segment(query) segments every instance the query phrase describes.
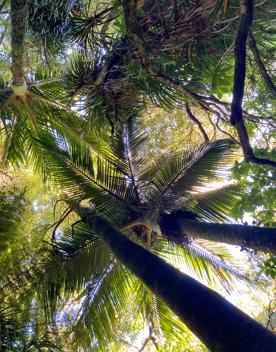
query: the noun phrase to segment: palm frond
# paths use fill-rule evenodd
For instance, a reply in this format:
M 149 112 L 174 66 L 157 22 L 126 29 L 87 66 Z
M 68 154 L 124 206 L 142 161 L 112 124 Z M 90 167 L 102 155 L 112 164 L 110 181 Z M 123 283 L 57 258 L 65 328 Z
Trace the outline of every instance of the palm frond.
M 165 339 L 166 343 L 171 345 L 174 350 L 181 350 L 182 346 L 191 345 L 195 344 L 197 352 L 205 352 L 205 347 L 197 338 L 193 336 L 189 330 L 180 320 L 161 300 L 157 299 L 157 309 L 159 316 L 161 334 L 161 338 Z
M 188 209 L 192 210 L 195 213 L 201 218 L 206 221 L 217 222 L 229 223 L 233 222 L 230 216 L 231 211 L 234 205 L 240 200 L 243 193 L 242 189 L 237 185 L 228 185 L 221 188 L 209 191 L 205 191 L 197 193 L 194 197 L 191 197 L 191 201 L 187 201 Z
M 75 12 L 72 18 L 72 27 L 70 33 L 70 35 L 75 42 L 82 44 L 80 45 L 86 49 L 99 49 L 99 47 L 106 46 L 108 43 L 108 36 L 106 32 L 109 24 L 117 17 L 116 10 L 115 6 L 109 6 L 105 4 L 101 10 L 97 9 L 93 14 L 86 13 L 87 14 L 82 13 L 82 14 Z
M 69 145 L 63 139 L 63 147 L 58 147 L 55 143 L 45 140 L 38 142 L 44 150 L 44 154 L 47 159 L 48 165 L 48 172 L 52 174 L 54 179 L 58 184 L 63 186 L 70 194 L 73 199 L 91 199 L 91 201 L 101 215 L 118 226 L 127 215 L 126 208 L 131 204 L 135 197 L 133 186 L 129 182 L 125 175 L 120 173 L 115 166 L 98 155 L 93 156 L 90 151 L 79 146 Z
M 155 202 L 159 198 L 160 206 L 167 210 L 171 208 L 172 204 L 175 206 L 180 206 L 200 187 L 206 187 L 208 183 L 216 181 L 226 176 L 227 170 L 233 159 L 233 151 L 235 146 L 231 140 L 218 140 L 213 143 L 204 145 L 199 148 L 191 148 L 183 152 L 174 154 L 167 158 L 158 160 L 148 173 L 143 174 L 143 178 L 151 180 L 152 187 L 148 198 L 150 202 Z
M 29 20 L 31 29 L 35 32 L 41 35 L 51 37 L 56 37 L 62 34 L 64 35 L 66 30 L 67 30 L 70 16 L 70 11 L 76 7 L 77 10 L 79 1 L 75 0 L 56 0 L 52 1 L 46 0 L 34 0 L 30 5 L 30 10 Z
M 135 205 L 141 205 L 143 194 L 143 190 L 139 188 L 142 187 L 142 183 L 140 183 L 140 176 L 144 169 L 147 169 L 148 163 L 145 157 L 145 149 L 147 141 L 147 137 L 146 132 L 143 121 L 140 117 L 133 115 L 123 125 L 120 131 L 114 134 L 112 138 L 112 148 L 123 162 L 123 169 L 130 182 L 134 188 L 136 198 Z
M 194 338 L 188 329 L 169 308 L 165 305 L 163 301 L 154 296 L 149 290 L 141 281 L 137 281 L 132 294 L 131 298 L 135 305 L 134 314 L 136 319 L 141 316 L 144 322 L 144 326 L 147 324 L 149 328 L 149 334 L 161 348 L 164 346 L 164 339 L 167 346 L 171 340 L 174 350 L 178 350 L 184 345 L 190 342 Z M 195 337 L 193 341 L 197 341 Z
M 80 310 L 80 315 L 76 325 L 76 333 L 78 338 L 78 333 L 87 328 L 91 329 L 91 334 L 89 337 L 90 341 L 96 340 L 101 350 L 105 350 L 106 342 L 114 340 L 114 332 L 112 328 L 117 318 L 123 314 L 125 308 L 128 304 L 131 291 L 133 276 L 124 268 L 117 261 L 113 261 L 105 270 L 99 280 L 87 288 L 86 294 Z
M 71 97 L 75 96 L 80 93 L 81 89 L 89 83 L 88 80 L 93 78 L 93 72 L 96 76 L 97 66 L 99 63 L 99 57 L 92 57 L 89 59 L 83 53 L 79 53 L 73 55 L 68 66 L 65 69 L 65 73 L 63 77 L 63 84 L 66 88 L 67 96 Z
M 195 243 L 177 243 L 160 240 L 155 244 L 154 249 L 155 253 L 159 255 L 172 264 L 177 264 L 183 270 L 187 272 L 212 287 L 215 287 L 219 285 L 228 292 L 234 288 L 236 284 L 236 280 L 240 280 L 249 283 L 248 279 L 238 269 L 235 269 L 235 263 L 232 259 L 231 266 L 224 261 L 229 259 L 230 255 L 228 252 L 224 257 L 224 252 L 220 252 L 220 257 L 209 252 Z

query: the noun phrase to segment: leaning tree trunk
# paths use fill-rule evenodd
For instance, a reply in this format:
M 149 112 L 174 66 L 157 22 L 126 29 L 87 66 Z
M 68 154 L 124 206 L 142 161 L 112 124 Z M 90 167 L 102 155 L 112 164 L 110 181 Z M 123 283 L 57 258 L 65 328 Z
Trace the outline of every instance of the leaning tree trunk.
M 178 222 L 180 228 L 183 235 L 188 235 L 213 241 L 226 243 L 263 251 L 275 253 L 276 255 L 276 228 L 261 227 L 233 224 L 226 224 L 208 223 L 191 220 L 179 219 Z
M 276 337 L 269 331 L 227 301 L 218 294 L 195 280 L 176 269 L 157 256 L 131 241 L 118 230 L 97 216 L 89 213 L 89 209 L 74 206 L 76 211 L 87 225 L 105 241 L 121 262 L 146 284 L 153 293 L 162 299 L 172 310 L 206 345 L 212 351 L 266 352 L 271 352 L 276 345 Z

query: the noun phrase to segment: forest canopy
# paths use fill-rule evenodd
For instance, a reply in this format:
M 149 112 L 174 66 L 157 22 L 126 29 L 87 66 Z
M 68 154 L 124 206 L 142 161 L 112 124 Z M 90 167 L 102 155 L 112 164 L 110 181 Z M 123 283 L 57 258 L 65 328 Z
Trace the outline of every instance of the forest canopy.
M 275 281 L 276 274 L 275 181 L 276 159 L 275 148 L 275 11 L 272 0 L 232 0 L 107 0 L 0 0 L 0 351 L 272 351 L 276 344 Z

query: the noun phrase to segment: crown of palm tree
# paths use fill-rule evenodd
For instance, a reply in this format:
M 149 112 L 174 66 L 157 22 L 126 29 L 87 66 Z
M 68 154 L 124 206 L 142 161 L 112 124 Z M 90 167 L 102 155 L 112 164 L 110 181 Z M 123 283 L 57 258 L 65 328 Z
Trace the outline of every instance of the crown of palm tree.
M 107 221 L 123 231 L 128 236 L 169 261 L 185 267 L 190 272 L 211 285 L 219 282 L 227 289 L 231 289 L 231 273 L 237 278 L 242 278 L 240 272 L 226 263 L 235 264 L 231 259 L 231 254 L 224 246 L 211 244 L 206 241 L 196 242 L 188 237 L 181 237 L 171 221 L 166 218 L 178 213 L 187 218 L 199 217 L 203 220 L 220 221 L 231 221 L 228 215 L 230 208 L 239 197 L 235 186 L 229 186 L 210 191 L 207 187 L 210 182 L 217 181 L 227 174 L 227 168 L 233 157 L 233 142 L 226 140 L 221 140 L 195 148 L 190 147 L 180 152 L 172 152 L 160 157 L 156 160 L 148 160 L 146 153 L 146 129 L 139 118 L 132 118 L 102 146 L 101 154 L 85 149 L 76 148 L 64 139 L 61 145 L 50 140 L 37 141 L 44 152 L 48 172 L 65 192 L 68 204 L 83 200 L 89 201 L 91 211 L 104 220 L 102 226 Z M 110 250 L 98 237 L 99 227 L 93 232 L 83 223 L 79 223 L 70 230 L 61 231 L 53 237 L 55 251 L 64 264 L 59 271 L 56 264 L 51 263 L 46 275 L 51 283 L 51 289 L 47 291 L 47 298 L 53 302 L 64 295 L 68 298 L 76 295 L 80 306 L 76 319 L 76 331 L 81 335 L 88 326 L 92 333 L 87 338 L 87 345 L 102 344 L 102 349 L 106 348 L 106 342 L 114 339 L 114 325 L 126 306 L 133 302 L 134 314 L 145 316 L 154 329 L 154 334 L 169 336 L 169 324 L 174 324 L 180 339 L 185 328 L 171 312 L 166 316 L 163 311 L 167 309 L 162 302 L 153 296 L 135 276 L 123 267 Z M 140 304 L 144 298 L 147 304 Z

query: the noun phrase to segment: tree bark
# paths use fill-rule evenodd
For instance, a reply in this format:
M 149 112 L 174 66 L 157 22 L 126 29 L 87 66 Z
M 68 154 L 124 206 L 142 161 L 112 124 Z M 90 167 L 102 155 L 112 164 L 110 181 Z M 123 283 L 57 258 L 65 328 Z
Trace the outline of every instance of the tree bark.
M 25 82 L 24 77 L 24 69 L 23 71 L 24 63 L 24 49 L 25 39 L 27 27 L 27 21 L 28 13 L 27 0 L 11 0 L 11 17 L 12 33 L 11 31 L 12 44 L 11 42 L 12 47 L 11 54 L 12 58 L 12 62 L 13 84 L 20 86 Z
M 244 89 L 246 72 L 246 43 L 253 17 L 253 0 L 240 0 L 240 22 L 235 43 L 235 51 L 234 49 L 235 57 L 234 82 L 233 87 L 233 96 L 231 106 L 231 110 L 230 123 L 236 128 L 244 155 L 245 161 L 268 166 L 276 167 L 276 162 L 272 160 L 261 158 L 255 156 L 249 138 L 243 118 L 242 109 L 242 102 L 244 93 Z
M 259 70 L 260 74 L 268 88 L 273 95 L 275 98 L 276 96 L 276 88 L 266 69 L 266 68 L 262 60 L 254 37 L 251 30 L 250 32 L 249 30 L 249 46 L 253 54 L 255 62 Z
M 223 224 L 199 222 L 200 221 L 179 219 L 178 222 L 182 234 L 188 235 L 213 241 L 226 243 L 263 251 L 270 252 L 276 254 L 276 228 L 261 227 L 233 224 Z
M 205 344 L 212 351 L 267 352 L 271 352 L 276 344 L 276 337 L 269 331 L 227 301 L 218 294 L 168 264 L 162 259 L 141 247 L 130 240 L 126 237 L 118 230 L 97 216 L 89 213 L 89 209 L 74 206 L 75 210 L 89 227 L 102 238 L 122 263 L 147 285 L 152 292 L 163 300 L 172 310 Z

